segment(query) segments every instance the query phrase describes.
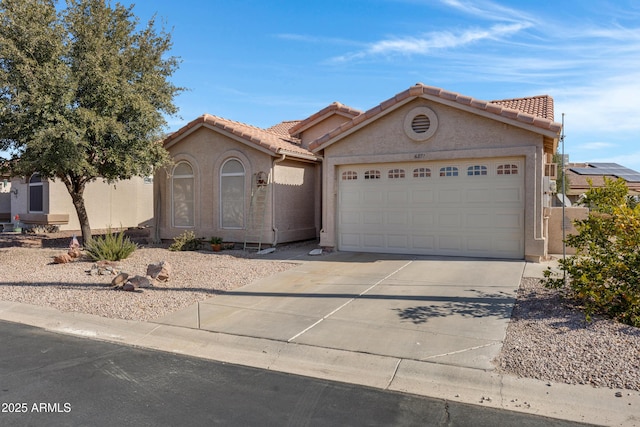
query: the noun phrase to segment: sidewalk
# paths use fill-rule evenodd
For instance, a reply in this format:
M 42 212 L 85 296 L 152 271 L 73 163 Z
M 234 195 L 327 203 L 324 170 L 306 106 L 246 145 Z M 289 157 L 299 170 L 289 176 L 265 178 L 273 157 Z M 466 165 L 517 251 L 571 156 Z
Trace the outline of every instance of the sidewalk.
M 551 383 L 496 374 L 486 363 L 487 354 L 482 349 L 500 350 L 495 336 L 486 337 L 488 344 L 470 357 L 437 359 L 418 360 L 415 353 L 404 355 L 397 348 L 386 351 L 384 346 L 375 346 L 368 350 L 334 345 L 320 346 L 301 340 L 288 332 L 281 337 L 264 338 L 195 328 L 191 325 L 160 324 L 109 319 L 78 313 L 66 313 L 47 308 L 0 301 L 0 319 L 44 328 L 51 331 L 183 354 L 224 362 L 426 396 L 600 425 L 640 426 L 640 393 L 623 392 L 622 397 L 615 397 L 616 390 Z M 388 287 L 379 291 L 386 296 L 390 287 L 401 285 L 418 278 L 408 265 L 394 275 L 387 272 L 388 268 L 399 270 L 397 258 L 383 262 L 370 264 L 386 278 L 377 285 Z M 293 269 L 305 275 L 331 258 L 306 262 L 300 257 L 301 265 Z M 539 277 L 546 266 L 526 263 L 519 272 L 526 277 Z M 260 302 L 264 295 L 251 295 L 252 300 L 243 300 L 246 308 L 251 305 L 253 315 L 261 310 Z M 421 333 L 424 340 L 425 330 L 405 327 L 391 332 L 404 334 Z M 506 264 L 499 276 L 516 269 L 516 264 Z M 353 264 L 354 270 L 348 270 L 362 277 L 362 264 Z M 357 303 L 380 302 L 379 298 L 360 299 Z M 497 312 L 488 316 L 498 326 L 500 318 Z M 343 276 L 331 276 L 335 287 Z M 347 317 L 333 326 L 344 328 Z M 454 337 L 451 345 L 458 345 L 458 337 Z M 291 307 L 286 304 L 279 309 L 287 310 Z M 176 323 L 181 314 L 171 320 Z M 366 328 L 356 332 L 366 334 Z M 347 298 L 346 291 L 339 298 Z M 318 334 L 325 340 L 327 334 Z

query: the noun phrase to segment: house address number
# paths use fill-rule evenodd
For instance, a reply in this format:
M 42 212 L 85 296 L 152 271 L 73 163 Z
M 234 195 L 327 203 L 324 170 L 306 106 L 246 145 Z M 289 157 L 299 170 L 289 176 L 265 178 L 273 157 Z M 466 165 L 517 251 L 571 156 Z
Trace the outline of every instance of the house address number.
M 422 159 L 426 158 L 426 153 L 418 153 L 414 155 L 414 159 Z

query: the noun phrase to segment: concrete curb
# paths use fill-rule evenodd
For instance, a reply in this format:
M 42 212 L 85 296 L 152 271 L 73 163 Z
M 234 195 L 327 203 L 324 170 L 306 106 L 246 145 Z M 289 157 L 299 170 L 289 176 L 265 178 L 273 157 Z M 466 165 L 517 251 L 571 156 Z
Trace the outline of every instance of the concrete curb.
M 640 426 L 640 393 L 634 392 L 553 383 L 507 376 L 488 371 L 428 362 L 340 350 L 272 340 L 232 335 L 151 323 L 111 319 L 86 314 L 62 312 L 55 309 L 12 302 L 0 302 L 0 320 L 30 325 L 54 332 L 187 355 L 201 358 L 323 379 L 342 382 L 525 413 L 599 425 Z M 620 392 L 622 397 L 616 397 L 616 392 Z

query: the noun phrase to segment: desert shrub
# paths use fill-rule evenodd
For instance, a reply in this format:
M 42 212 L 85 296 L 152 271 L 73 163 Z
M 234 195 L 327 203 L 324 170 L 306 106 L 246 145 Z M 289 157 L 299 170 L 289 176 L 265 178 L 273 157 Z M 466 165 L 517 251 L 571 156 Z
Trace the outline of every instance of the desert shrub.
M 595 314 L 603 314 L 627 324 L 640 327 L 640 207 L 635 200 L 629 197 L 625 182 L 621 178 L 616 181 L 605 178 L 605 185 L 601 188 L 590 188 L 586 195 L 585 202 L 590 208 L 589 218 L 575 222 L 578 234 L 569 236 L 565 241 L 568 245 L 576 248 L 576 255 L 560 261 L 560 267 L 566 278 L 553 274 L 550 269 L 545 272 L 544 286 L 565 290 L 569 296 L 579 301 L 583 305 L 588 320 Z
M 173 239 L 173 243 L 167 248 L 172 251 L 193 251 L 197 250 L 201 248 L 203 244 L 202 240 L 196 237 L 195 233 L 192 231 L 184 231 L 183 233 Z
M 138 247 L 136 243 L 132 242 L 129 238 L 124 235 L 124 229 L 118 233 L 113 233 L 110 228 L 105 236 L 98 236 L 90 240 L 85 246 L 86 251 L 89 257 L 96 261 L 102 260 L 117 261 L 125 259 L 133 253 Z

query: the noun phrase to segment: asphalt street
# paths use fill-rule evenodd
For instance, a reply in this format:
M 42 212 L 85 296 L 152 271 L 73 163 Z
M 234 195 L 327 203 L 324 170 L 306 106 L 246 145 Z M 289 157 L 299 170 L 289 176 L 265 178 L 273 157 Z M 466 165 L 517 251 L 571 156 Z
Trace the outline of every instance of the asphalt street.
M 20 324 L 0 321 L 0 426 L 65 426 L 88 425 L 96 426 L 131 425 L 139 426 L 212 425 L 239 426 L 495 426 L 577 426 L 582 424 L 466 404 L 399 393 L 211 361 L 185 356 L 59 334 Z

